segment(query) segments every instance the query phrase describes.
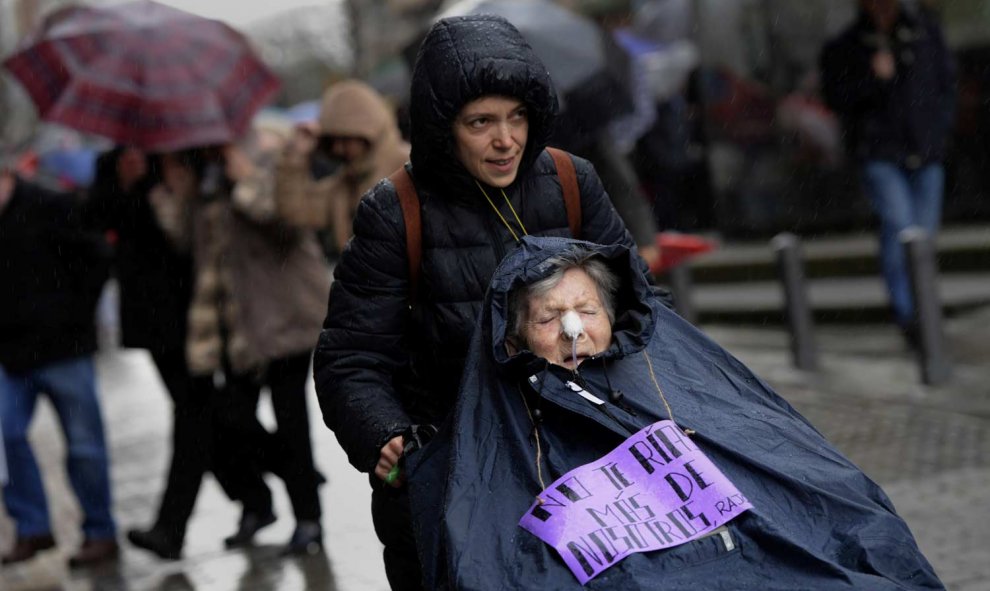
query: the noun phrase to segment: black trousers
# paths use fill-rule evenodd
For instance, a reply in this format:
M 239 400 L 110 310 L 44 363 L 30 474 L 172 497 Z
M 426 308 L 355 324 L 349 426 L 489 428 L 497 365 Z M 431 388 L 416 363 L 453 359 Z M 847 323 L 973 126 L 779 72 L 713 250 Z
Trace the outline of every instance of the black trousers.
M 317 477 L 313 459 L 305 385 L 309 370 L 310 356 L 309 352 L 272 361 L 263 376 L 237 375 L 229 377 L 226 386 L 217 394 L 214 471 L 223 487 L 242 503 L 245 511 L 263 514 L 273 511 L 271 493 L 263 478 L 263 472 L 271 472 L 283 479 L 297 521 L 319 521 L 321 516 Z M 258 420 L 256 410 L 263 384 L 269 386 L 277 427 L 276 433 L 269 432 Z
M 180 545 L 184 539 L 187 523 L 192 513 L 204 474 L 211 468 L 213 456 L 213 423 L 215 390 L 212 377 L 190 377 L 183 349 L 152 352 L 152 358 L 173 402 L 172 454 L 165 488 L 154 527 Z
M 392 591 L 420 591 L 425 589 L 422 583 L 422 572 L 417 552 L 412 525 L 408 493 L 407 487 L 397 489 L 387 486 L 373 474 L 370 478 L 373 486 L 372 501 L 372 513 L 374 528 L 379 539 L 384 546 L 383 555 L 386 573 Z

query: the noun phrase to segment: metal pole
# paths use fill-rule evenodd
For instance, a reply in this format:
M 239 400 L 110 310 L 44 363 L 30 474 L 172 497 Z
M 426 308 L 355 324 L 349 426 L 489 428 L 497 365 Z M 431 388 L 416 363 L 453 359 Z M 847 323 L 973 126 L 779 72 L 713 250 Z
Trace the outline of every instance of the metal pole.
M 696 324 L 697 316 L 692 301 L 692 280 L 690 270 L 687 264 L 682 263 L 673 267 L 668 270 L 668 275 L 670 282 L 670 286 L 674 296 L 674 307 L 676 312 L 684 319 L 693 324 Z
M 918 358 L 923 384 L 935 385 L 945 382 L 950 378 L 951 370 L 945 351 L 941 304 L 938 292 L 938 274 L 932 241 L 925 230 L 919 227 L 909 227 L 901 232 L 898 236 L 905 253 L 910 278 L 918 332 Z
M 804 370 L 817 370 L 817 349 L 815 344 L 813 315 L 807 294 L 803 261 L 799 239 L 791 233 L 781 233 L 774 237 L 771 244 L 776 254 L 779 272 L 781 277 L 784 293 L 787 319 L 790 331 L 790 343 L 794 363 L 797 368 Z

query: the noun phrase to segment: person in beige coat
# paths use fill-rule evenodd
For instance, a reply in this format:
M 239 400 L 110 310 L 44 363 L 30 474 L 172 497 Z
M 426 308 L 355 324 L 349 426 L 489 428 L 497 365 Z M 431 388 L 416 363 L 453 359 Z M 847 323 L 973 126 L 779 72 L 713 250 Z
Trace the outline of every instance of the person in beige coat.
M 281 220 L 275 207 L 273 173 L 275 154 L 262 154 L 253 161 L 239 147 L 228 147 L 195 149 L 162 156 L 164 184 L 152 192 L 150 198 L 161 226 L 176 244 L 192 250 L 195 267 L 195 280 L 188 321 L 187 358 L 192 375 L 213 378 L 200 382 L 204 389 L 217 382 L 224 386 L 203 395 L 216 396 L 213 471 L 230 496 L 244 504 L 239 530 L 224 541 L 229 548 L 248 545 L 257 531 L 275 521 L 270 492 L 261 475 L 268 470 L 284 479 L 298 525 L 283 552 L 287 554 L 311 553 L 322 548 L 321 510 L 317 490 L 319 477 L 313 462 L 305 389 L 311 355 L 323 318 L 331 276 L 313 231 Z M 278 430 L 271 434 L 257 420 L 256 409 L 262 386 L 269 386 Z
M 332 230 L 333 243 L 338 253 L 342 252 L 352 233 L 352 221 L 361 197 L 379 181 L 401 167 L 409 158 L 409 146 L 401 137 L 393 109 L 378 92 L 363 82 L 356 80 L 345 80 L 332 85 L 323 96 L 317 134 L 299 127 L 276 168 L 276 191 L 279 213 L 288 222 L 301 227 Z M 342 164 L 333 175 L 319 181 L 311 180 L 308 164 L 309 154 L 318 149 Z

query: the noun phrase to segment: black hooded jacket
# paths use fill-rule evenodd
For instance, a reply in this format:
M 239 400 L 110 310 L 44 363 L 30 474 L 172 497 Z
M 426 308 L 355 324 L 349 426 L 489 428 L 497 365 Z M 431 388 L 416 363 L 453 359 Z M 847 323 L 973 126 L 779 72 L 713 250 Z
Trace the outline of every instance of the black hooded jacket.
M 411 164 L 407 166 L 418 191 L 422 218 L 422 261 L 418 289 L 411 307 L 405 225 L 392 182 L 383 179 L 362 200 L 354 221 L 354 235 L 336 268 L 327 317 L 313 358 L 316 387 L 325 422 L 335 433 L 353 465 L 364 472 L 373 470 L 383 445 L 413 423 L 438 423 L 452 408 L 470 337 L 489 281 L 502 258 L 515 247 L 513 239 L 456 156 L 452 125 L 463 105 L 488 94 L 515 97 L 526 103 L 529 125 L 528 139 L 517 177 L 504 191 L 530 235 L 569 237 L 570 233 L 561 187 L 552 158 L 545 150 L 557 111 L 556 93 L 545 68 L 511 23 L 497 16 L 475 16 L 443 19 L 431 29 L 420 50 L 411 85 Z M 598 243 L 633 246 L 632 238 L 615 212 L 590 163 L 574 157 L 581 200 L 582 221 L 581 238 Z M 500 196 L 500 190 L 486 186 L 489 195 Z
M 853 25 L 826 45 L 821 56 L 822 90 L 828 105 L 840 115 L 844 125 L 847 150 L 856 161 L 883 160 L 913 168 L 943 160 L 955 110 L 956 78 L 954 62 L 936 23 L 923 12 L 913 12 L 902 5 L 899 17 L 889 36 L 880 33 L 866 13 L 862 11 Z M 889 81 L 879 80 L 872 72 L 871 58 L 882 47 L 889 47 L 896 61 L 896 75 Z

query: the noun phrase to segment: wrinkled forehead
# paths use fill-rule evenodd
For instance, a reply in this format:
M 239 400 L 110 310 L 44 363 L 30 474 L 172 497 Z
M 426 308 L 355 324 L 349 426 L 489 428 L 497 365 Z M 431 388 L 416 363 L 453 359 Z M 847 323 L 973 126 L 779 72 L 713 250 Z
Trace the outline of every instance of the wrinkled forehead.
M 561 311 L 587 305 L 601 306 L 602 304 L 599 291 L 595 282 L 585 270 L 578 268 L 571 268 L 564 273 L 559 282 L 547 289 L 537 290 L 530 293 L 527 301 L 529 312 L 546 311 Z

